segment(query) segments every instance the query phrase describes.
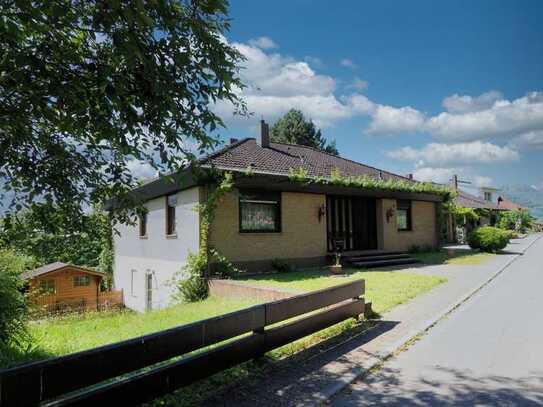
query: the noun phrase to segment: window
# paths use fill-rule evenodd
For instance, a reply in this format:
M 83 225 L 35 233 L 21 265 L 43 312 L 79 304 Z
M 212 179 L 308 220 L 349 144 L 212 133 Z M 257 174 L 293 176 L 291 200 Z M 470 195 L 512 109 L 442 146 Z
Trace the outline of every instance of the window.
M 411 211 L 411 201 L 405 200 L 398 200 L 397 203 L 396 220 L 397 218 L 397 229 L 400 231 L 407 231 L 411 230 L 412 226 Z
M 139 236 L 142 237 L 146 237 L 147 235 L 147 211 L 142 211 L 139 215 Z
M 136 289 L 137 274 L 137 270 L 131 270 L 131 283 L 130 290 L 131 296 L 136 297 Z
M 74 283 L 74 287 L 82 287 L 89 286 L 90 284 L 90 276 L 86 275 L 81 275 L 79 276 L 74 276 L 74 280 L 73 278 Z
M 166 235 L 174 235 L 176 231 L 176 218 L 175 220 L 177 199 L 176 195 L 171 195 L 166 197 Z
M 280 232 L 281 228 L 280 210 L 281 208 L 280 192 L 240 191 L 239 209 L 240 227 L 240 232 Z
M 40 280 L 39 283 L 39 289 L 41 293 L 46 294 L 53 294 L 56 292 L 55 285 L 55 280 L 53 279 L 49 279 L 47 280 Z
M 491 192 L 484 192 L 484 200 L 487 201 L 491 202 L 492 200 L 492 196 Z

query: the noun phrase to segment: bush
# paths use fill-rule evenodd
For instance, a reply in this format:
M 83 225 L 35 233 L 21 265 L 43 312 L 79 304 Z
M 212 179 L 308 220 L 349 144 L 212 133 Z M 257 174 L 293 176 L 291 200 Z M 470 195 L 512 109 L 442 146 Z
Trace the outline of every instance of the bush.
M 518 232 L 524 233 L 533 226 L 533 220 L 531 216 L 528 211 L 522 210 L 516 211 L 505 211 L 500 213 L 497 225 L 500 229 L 517 231 Z
M 213 248 L 210 252 L 210 256 L 212 260 L 213 268 L 214 273 L 218 275 L 223 278 L 233 278 L 239 274 L 239 270 L 225 257 Z
M 272 260 L 271 266 L 273 270 L 280 273 L 284 273 L 293 271 L 293 267 L 290 264 L 283 260 L 276 258 Z
M 27 311 L 25 300 L 22 290 L 24 284 L 20 277 L 21 272 L 33 267 L 33 259 L 26 257 L 17 255 L 12 251 L 4 249 L 0 249 L 0 342 L 6 345 L 14 345 L 18 346 L 22 345 L 27 337 L 26 325 Z
M 509 233 L 496 227 L 484 226 L 476 229 L 468 236 L 468 245 L 473 249 L 479 249 L 485 252 L 496 252 L 505 248 L 509 242 Z
M 190 253 L 188 256 L 186 265 L 182 269 L 183 274 L 182 278 L 178 284 L 181 299 L 186 302 L 195 302 L 204 300 L 208 297 L 209 291 L 207 280 L 203 277 L 207 271 L 207 263 L 204 255 Z M 184 277 L 188 274 L 188 278 Z

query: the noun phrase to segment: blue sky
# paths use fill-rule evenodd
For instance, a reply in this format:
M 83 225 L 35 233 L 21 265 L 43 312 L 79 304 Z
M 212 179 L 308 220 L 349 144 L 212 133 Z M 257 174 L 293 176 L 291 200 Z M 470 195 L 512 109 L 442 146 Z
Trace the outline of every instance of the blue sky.
M 243 93 L 254 116 L 250 121 L 231 117 L 227 106 L 218 106 L 218 110 L 226 119 L 228 129 L 222 132 L 225 138 L 255 136 L 260 116 L 271 123 L 292 106 L 301 109 L 321 127 L 325 136 L 336 141 L 341 154 L 346 157 L 403 174 L 414 173 L 418 179 L 444 181 L 454 172 L 478 185 L 528 184 L 543 189 L 543 26 L 543 1 L 415 1 L 343 2 L 292 0 L 267 2 L 253 1 L 231 1 L 231 29 L 226 39 L 248 57 L 242 76 L 249 86 Z

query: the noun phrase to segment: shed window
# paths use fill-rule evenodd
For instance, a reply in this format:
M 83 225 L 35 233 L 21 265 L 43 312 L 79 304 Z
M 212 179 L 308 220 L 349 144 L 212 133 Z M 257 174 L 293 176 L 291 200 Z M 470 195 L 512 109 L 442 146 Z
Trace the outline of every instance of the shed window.
M 48 279 L 46 280 L 40 280 L 39 283 L 39 288 L 41 293 L 46 294 L 53 294 L 56 292 L 55 285 L 55 280 L 53 279 Z
M 90 284 L 90 276 L 86 275 L 82 275 L 78 276 L 74 276 L 73 282 L 74 280 L 74 287 L 80 287 L 89 286 Z
M 147 235 L 147 211 L 144 210 L 140 212 L 139 217 L 139 236 L 142 237 L 146 237 Z
M 396 216 L 397 224 L 397 229 L 400 231 L 407 231 L 411 230 L 412 226 L 411 212 L 411 201 L 407 200 L 397 200 L 397 212 Z
M 176 209 L 177 199 L 176 195 L 171 195 L 166 197 L 166 235 L 174 235 L 176 231 Z
M 240 193 L 239 207 L 240 213 L 240 232 L 280 232 L 281 228 L 281 207 L 280 192 L 244 191 Z

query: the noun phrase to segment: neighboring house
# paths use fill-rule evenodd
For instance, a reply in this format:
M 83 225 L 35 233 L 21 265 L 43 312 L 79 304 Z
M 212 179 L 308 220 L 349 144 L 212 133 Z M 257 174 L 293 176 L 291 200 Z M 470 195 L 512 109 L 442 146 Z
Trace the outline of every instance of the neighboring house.
M 416 182 L 411 179 L 326 153 L 310 147 L 269 142 L 267 123 L 262 123 L 262 132 L 259 142 L 251 138 L 233 142 L 221 150 L 201 160 L 200 165 L 233 172 L 235 181 L 235 189 L 221 198 L 211 227 L 210 244 L 229 260 L 245 270 L 268 270 L 273 259 L 280 259 L 302 267 L 324 265 L 327 261 L 327 255 L 334 250 L 334 242 L 341 239 L 346 251 L 406 251 L 410 246 L 437 247 L 439 238 L 437 210 L 442 198 L 436 194 L 395 192 L 387 190 L 368 190 L 327 185 L 307 184 L 291 181 L 288 176 L 291 169 L 305 168 L 310 176 L 329 177 L 336 168 L 344 175 L 373 177 L 377 179 Z M 197 181 L 191 167 L 175 175 L 175 182 L 160 178 L 138 188 L 133 192 L 145 202 L 146 213 L 139 217 L 139 224 L 134 226 L 120 225 L 115 240 L 114 287 L 123 289 L 125 305 L 139 311 L 164 307 L 169 304 L 175 289 L 172 281 L 185 263 L 190 252 L 196 253 L 199 248 L 200 219 L 196 206 L 206 200 L 207 186 Z
M 517 211 L 526 210 L 526 209 L 519 205 L 513 202 L 508 200 L 504 197 L 503 196 L 499 196 L 497 200 L 497 206 L 499 210 L 508 210 Z
M 60 311 L 66 308 L 91 309 L 97 309 L 100 293 L 100 281 L 105 277 L 104 273 L 81 267 L 67 264 L 60 262 L 55 262 L 22 274 L 21 277 L 29 282 L 29 290 L 32 300 L 36 301 L 38 305 L 43 306 L 49 311 Z
M 478 221 L 474 222 L 469 221 L 464 224 L 460 225 L 457 224 L 455 217 L 449 214 L 445 217 L 446 220 L 443 226 L 445 229 L 443 232 L 445 241 L 452 242 L 464 242 L 466 237 L 475 227 L 489 225 L 493 225 L 496 220 L 496 214 L 498 209 L 497 205 L 486 199 L 468 193 L 458 188 L 457 192 L 457 196 L 454 201 L 455 205 L 458 207 L 474 209 L 485 209 L 489 212 L 488 216 L 480 215 Z

